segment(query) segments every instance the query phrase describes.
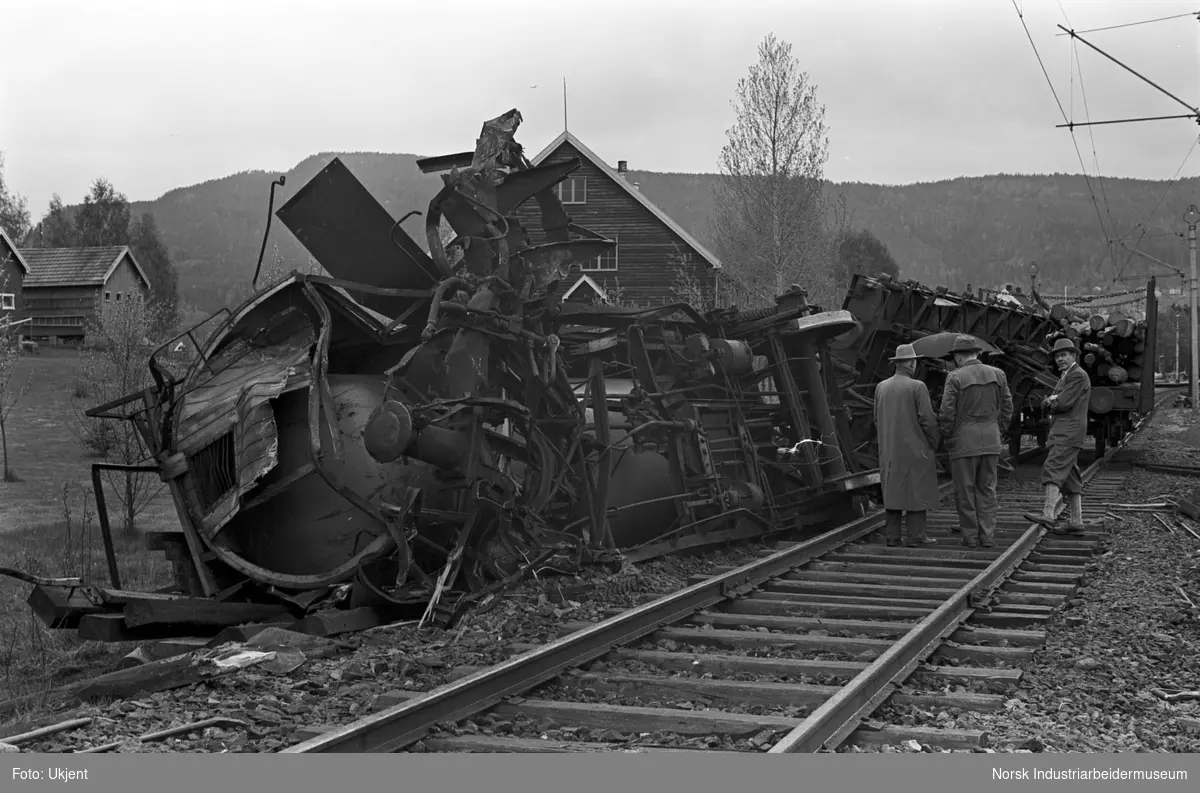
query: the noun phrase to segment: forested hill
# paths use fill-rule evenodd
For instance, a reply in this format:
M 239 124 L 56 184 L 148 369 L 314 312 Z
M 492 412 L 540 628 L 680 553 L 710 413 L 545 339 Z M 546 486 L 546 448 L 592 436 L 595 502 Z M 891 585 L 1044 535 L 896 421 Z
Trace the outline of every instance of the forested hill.
M 1038 262 L 1041 282 L 1052 289 L 1126 288 L 1112 283 L 1114 275 L 1169 274 L 1166 270 L 1106 242 L 1106 237 L 1128 237 L 1127 244 L 1178 266 L 1187 262 L 1181 217 L 1188 203 L 1200 202 L 1200 178 L 1172 183 L 1123 179 L 1085 180 L 1083 176 L 1057 175 L 997 175 L 897 186 L 850 183 L 829 185 L 846 198 L 854 228 L 866 228 L 886 243 L 900 266 L 902 277 L 954 288 L 1028 282 L 1028 263 Z M 243 295 L 251 278 L 266 218 L 271 172 L 251 171 L 171 191 L 154 201 L 133 203 L 133 213 L 152 212 L 179 272 L 181 302 L 208 313 Z M 416 154 L 324 153 L 307 158 L 286 174 L 286 187 L 276 189 L 276 209 L 335 156 L 339 156 L 394 217 L 425 208 L 442 184 L 438 174 L 421 174 L 415 166 Z M 704 243 L 711 243 L 708 220 L 713 208 L 714 175 L 632 171 L 629 176 L 651 200 Z M 286 269 L 307 267 L 308 254 L 276 219 L 272 227 L 264 268 L 277 261 Z M 423 245 L 422 219 L 406 220 L 405 229 Z

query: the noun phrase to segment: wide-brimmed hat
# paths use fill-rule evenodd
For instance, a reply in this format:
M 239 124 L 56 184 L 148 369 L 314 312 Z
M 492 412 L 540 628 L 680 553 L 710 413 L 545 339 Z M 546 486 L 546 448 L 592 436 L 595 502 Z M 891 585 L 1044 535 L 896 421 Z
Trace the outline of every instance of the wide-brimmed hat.
M 919 358 L 912 344 L 902 344 L 897 347 L 895 355 L 889 360 L 892 362 L 911 360 L 915 360 Z
M 953 345 L 951 349 L 951 354 L 961 352 L 981 352 L 982 348 L 974 336 L 963 334 L 956 337 Z
M 1060 352 L 1065 351 L 1078 355 L 1078 350 L 1072 341 L 1067 338 L 1061 338 L 1056 341 L 1051 350 L 1051 356 L 1053 356 Z

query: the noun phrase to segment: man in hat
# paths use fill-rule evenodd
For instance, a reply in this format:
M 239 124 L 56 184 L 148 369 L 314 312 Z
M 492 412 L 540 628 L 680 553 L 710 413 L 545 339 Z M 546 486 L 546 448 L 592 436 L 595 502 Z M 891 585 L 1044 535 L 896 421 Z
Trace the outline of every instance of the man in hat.
M 1082 534 L 1085 530 L 1082 514 L 1082 482 L 1078 462 L 1079 452 L 1085 445 L 1091 385 L 1087 374 L 1077 363 L 1078 350 L 1070 339 L 1061 338 L 1054 343 L 1051 354 L 1062 374 L 1051 395 L 1043 401 L 1042 406 L 1051 413 L 1052 418 L 1046 445 L 1048 450 L 1042 471 L 1042 480 L 1045 490 L 1045 500 L 1042 514 L 1025 513 L 1026 518 L 1044 525 L 1054 533 L 1065 534 Z M 1056 526 L 1055 514 L 1059 499 L 1065 494 L 1069 509 L 1068 525 L 1064 531 Z
M 939 440 L 936 419 L 926 385 L 913 377 L 918 357 L 911 344 L 898 347 L 894 358 L 895 374 L 877 385 L 875 390 L 874 417 L 878 439 L 881 482 L 885 512 L 884 540 L 889 547 L 900 543 L 902 518 L 907 514 L 907 546 L 937 544 L 935 539 L 926 537 L 926 513 L 940 503 L 936 474 L 935 451 Z
M 947 376 L 939 413 L 939 431 L 946 438 L 964 546 L 995 546 L 998 466 L 1002 449 L 1002 440 L 1013 414 L 1013 401 L 1004 371 L 983 363 L 977 358 L 981 349 L 973 335 L 959 335 L 951 350 L 956 366 Z

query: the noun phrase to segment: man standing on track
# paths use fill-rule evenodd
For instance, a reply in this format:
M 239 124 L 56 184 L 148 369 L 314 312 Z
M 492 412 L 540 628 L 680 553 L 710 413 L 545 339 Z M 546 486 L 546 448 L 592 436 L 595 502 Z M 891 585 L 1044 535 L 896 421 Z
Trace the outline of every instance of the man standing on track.
M 978 359 L 980 348 L 975 337 L 960 334 L 955 340 L 952 351 L 957 368 L 948 374 L 939 412 L 939 430 L 947 442 L 964 546 L 995 546 L 998 466 L 1002 447 L 1002 437 L 1013 415 L 1013 400 L 1003 370 L 983 363 Z
M 1043 407 L 1051 412 L 1052 418 L 1047 443 L 1048 452 L 1042 471 L 1042 480 L 1045 490 L 1045 500 L 1042 514 L 1025 513 L 1026 518 L 1045 526 L 1056 534 L 1083 534 L 1085 530 L 1082 514 L 1082 483 L 1078 460 L 1079 451 L 1084 448 L 1087 428 L 1087 414 L 1090 398 L 1090 382 L 1087 374 L 1077 363 L 1078 350 L 1070 339 L 1060 338 L 1052 347 L 1052 357 L 1062 373 L 1051 396 L 1043 400 Z M 1064 531 L 1056 526 L 1055 513 L 1060 494 L 1066 496 L 1070 512 L 1068 525 Z
M 874 416 L 879 446 L 879 461 L 885 516 L 884 540 L 889 547 L 900 543 L 902 519 L 907 512 L 907 545 L 912 546 L 937 544 L 935 539 L 926 537 L 927 511 L 936 508 L 940 502 L 937 481 L 935 451 L 939 440 L 936 419 L 926 384 L 913 378 L 918 357 L 910 344 L 898 346 L 893 362 L 896 370 L 894 375 L 878 384 L 875 391 Z

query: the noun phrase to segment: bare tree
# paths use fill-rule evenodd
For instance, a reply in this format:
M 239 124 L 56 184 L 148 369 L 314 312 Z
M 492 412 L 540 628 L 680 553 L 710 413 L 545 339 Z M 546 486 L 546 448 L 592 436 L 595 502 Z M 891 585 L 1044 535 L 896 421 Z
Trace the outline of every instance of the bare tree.
M 732 104 L 737 114 L 718 161 L 722 177 L 715 188 L 716 210 L 712 226 L 718 249 L 730 277 L 737 279 L 756 304 L 766 304 L 797 282 L 819 300 L 832 297 L 834 280 L 833 247 L 826 229 L 828 209 L 824 196 L 823 168 L 829 156 L 824 106 L 817 100 L 816 89 L 791 53 L 792 47 L 771 34 L 758 46 L 758 62 L 750 68 L 748 76 L 739 80 Z
M 20 338 L 16 328 L 10 324 L 11 315 L 0 316 L 0 444 L 3 454 L 2 481 L 9 482 L 19 481 L 16 472 L 11 468 L 7 440 L 8 420 L 14 407 L 26 393 L 31 382 L 31 378 L 27 378 L 23 384 L 18 385 L 14 380 L 18 360 L 20 356 Z M 2 277 L 0 281 L 0 293 L 6 293 L 7 277 Z M 0 261 L 0 266 L 5 265 L 5 261 Z
M 79 375 L 89 399 L 88 407 L 113 401 L 152 385 L 147 364 L 148 356 L 155 346 L 155 332 L 165 326 L 158 312 L 162 309 L 150 303 L 140 294 L 135 293 L 126 300 L 103 304 L 89 330 L 90 343 L 82 355 Z M 126 465 L 145 464 L 150 453 L 131 421 L 87 417 L 79 409 L 84 444 L 110 462 Z M 125 533 L 134 534 L 136 517 L 150 502 L 159 490 L 155 477 L 129 471 L 109 471 L 105 474 L 121 508 Z

